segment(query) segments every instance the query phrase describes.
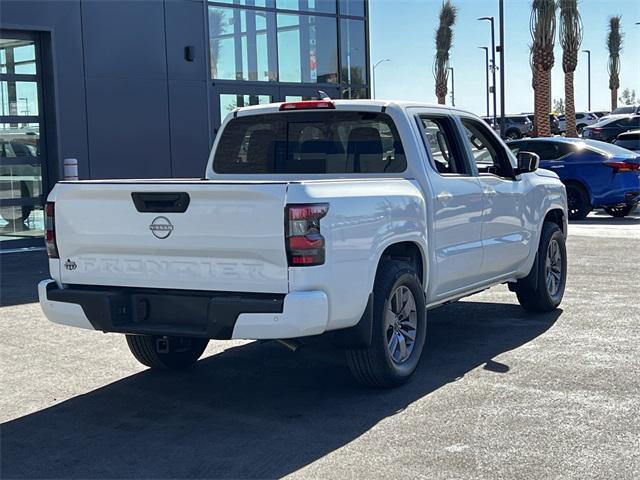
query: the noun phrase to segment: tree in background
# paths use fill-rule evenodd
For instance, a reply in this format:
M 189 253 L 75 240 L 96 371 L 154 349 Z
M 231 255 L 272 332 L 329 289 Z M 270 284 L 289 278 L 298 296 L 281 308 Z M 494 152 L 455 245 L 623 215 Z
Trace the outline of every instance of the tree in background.
M 559 0 L 560 14 L 560 25 L 559 34 L 563 52 L 563 58 L 562 62 L 565 75 L 565 125 L 567 137 L 578 137 L 576 126 L 574 92 L 574 73 L 576 69 L 578 60 L 578 54 L 582 42 L 583 34 L 583 27 L 580 14 L 578 8 L 577 0 Z
M 551 105 L 551 70 L 554 64 L 554 47 L 556 27 L 556 5 L 555 0 L 533 0 L 530 22 L 530 29 L 532 40 L 532 50 L 535 88 L 534 93 L 534 122 L 537 128 L 538 136 L 547 137 L 551 136 L 549 113 Z
M 220 42 L 220 36 L 225 33 L 225 20 L 223 11 L 215 9 L 211 9 L 209 12 L 210 44 L 210 52 L 211 78 L 215 80 L 218 76 L 218 71 L 217 67 L 221 49 Z
M 637 103 L 637 99 L 635 90 L 630 90 L 629 88 L 625 88 L 622 92 L 621 97 L 620 95 L 619 100 L 622 104 L 627 105 L 634 105 Z
M 621 16 L 614 16 L 609 19 L 609 28 L 606 45 L 609 52 L 608 68 L 609 78 L 609 88 L 611 91 L 611 111 L 617 108 L 617 104 L 619 83 L 620 61 L 620 54 L 622 50 L 622 41 L 623 35 L 620 28 Z
M 566 114 L 566 109 L 564 101 L 562 98 L 558 98 L 553 101 L 553 112 L 557 114 Z M 575 117 L 575 113 L 574 111 L 574 115 Z M 575 128 L 575 123 L 574 126 Z
M 453 32 L 452 28 L 455 23 L 457 10 L 450 0 L 445 0 L 442 5 L 439 17 L 439 24 L 435 34 L 436 55 L 434 61 L 433 72 L 435 80 L 435 92 L 439 104 L 445 104 L 445 100 L 448 90 L 448 86 L 450 50 L 453 42 Z

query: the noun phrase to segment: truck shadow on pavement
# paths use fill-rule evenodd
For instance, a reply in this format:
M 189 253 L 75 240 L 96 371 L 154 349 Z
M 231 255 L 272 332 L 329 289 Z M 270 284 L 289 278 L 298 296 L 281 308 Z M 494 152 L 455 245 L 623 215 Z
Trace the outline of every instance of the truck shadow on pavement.
M 464 381 L 465 373 L 482 366 L 488 375 L 501 375 L 519 365 L 508 366 L 491 359 L 502 353 L 516 348 L 534 339 L 552 327 L 562 311 L 541 315 L 527 314 L 517 305 L 464 301 L 430 312 L 428 338 L 424 357 L 412 381 L 403 387 L 390 390 L 376 390 L 360 387 L 352 381 L 341 352 L 327 345 L 319 344 L 293 353 L 272 342 L 247 344 L 204 359 L 189 371 L 176 374 L 145 371 L 51 407 L 1 425 L 0 477 L 8 478 L 275 478 L 294 472 L 358 438 L 384 419 L 400 413 L 411 404 L 451 382 Z
M 38 296 L 37 285 L 39 281 L 44 279 L 49 278 L 49 266 L 46 251 L 34 251 L 32 252 L 6 253 L 0 253 L 0 307 L 31 303 L 38 301 Z

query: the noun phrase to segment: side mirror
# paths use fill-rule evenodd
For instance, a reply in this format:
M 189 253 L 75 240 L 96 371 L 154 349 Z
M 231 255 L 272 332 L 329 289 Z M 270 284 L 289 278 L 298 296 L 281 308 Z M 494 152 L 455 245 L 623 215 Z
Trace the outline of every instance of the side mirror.
M 516 174 L 520 174 L 524 173 L 533 172 L 538 169 L 540 159 L 538 155 L 532 152 L 520 151 L 517 156 L 517 165 L 518 163 Z

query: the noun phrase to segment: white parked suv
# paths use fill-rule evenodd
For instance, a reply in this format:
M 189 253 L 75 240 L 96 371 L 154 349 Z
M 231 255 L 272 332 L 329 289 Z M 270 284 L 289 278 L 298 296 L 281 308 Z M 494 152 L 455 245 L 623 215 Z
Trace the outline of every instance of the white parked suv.
M 525 309 L 540 312 L 554 310 L 562 301 L 566 276 L 567 201 L 564 187 L 554 173 L 537 169 L 538 156 L 521 151 L 517 159 L 484 121 L 465 111 L 410 102 L 324 100 L 254 106 L 235 110 L 227 117 L 214 144 L 203 180 L 106 180 L 59 182 L 47 202 L 47 241 L 52 279 L 39 284 L 40 301 L 45 314 L 52 322 L 125 335 L 132 353 L 142 364 L 158 368 L 184 368 L 197 361 L 210 339 L 289 339 L 326 334 L 345 349 L 349 366 L 360 382 L 376 386 L 392 386 L 406 381 L 416 368 L 426 342 L 428 310 L 506 282 Z
M 594 113 L 590 112 L 575 112 L 576 124 L 576 129 L 578 133 L 581 133 L 584 128 L 588 126 L 592 125 L 596 123 L 600 120 L 598 116 Z M 560 114 L 562 115 L 558 115 L 559 127 L 560 132 L 562 133 L 566 132 L 566 119 L 564 114 Z

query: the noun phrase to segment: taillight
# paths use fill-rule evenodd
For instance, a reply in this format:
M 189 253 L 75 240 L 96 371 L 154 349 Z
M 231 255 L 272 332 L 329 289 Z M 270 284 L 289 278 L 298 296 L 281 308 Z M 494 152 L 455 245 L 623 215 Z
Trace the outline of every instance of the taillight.
M 312 101 L 289 102 L 281 104 L 279 110 L 282 111 L 302 110 L 313 109 L 335 109 L 335 105 L 332 101 L 328 100 L 314 100 Z
M 48 256 L 50 258 L 59 258 L 59 256 L 56 242 L 55 225 L 55 202 L 46 202 L 45 218 L 45 240 Z
M 640 164 L 623 162 L 615 161 L 604 162 L 605 165 L 613 169 L 615 173 L 620 173 L 627 172 L 636 171 L 640 170 Z
M 329 208 L 328 204 L 294 204 L 286 206 L 286 246 L 288 262 L 288 266 L 311 266 L 324 264 L 325 258 L 325 240 L 320 231 L 320 219 L 324 217 L 327 213 Z

